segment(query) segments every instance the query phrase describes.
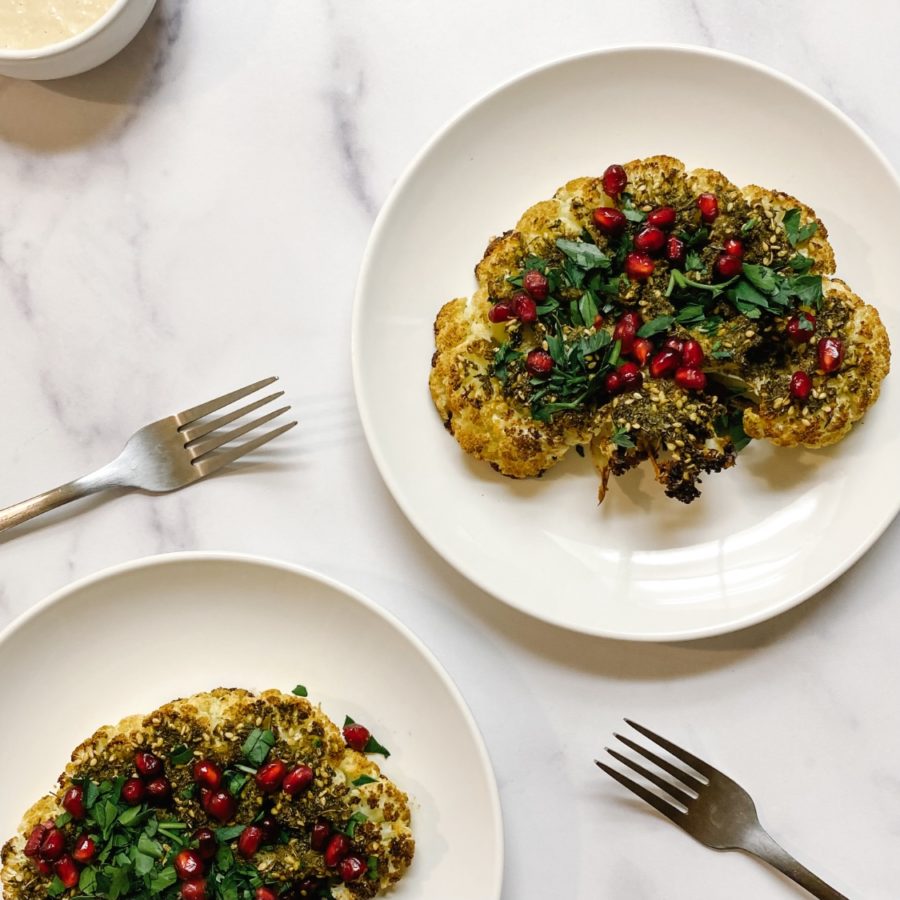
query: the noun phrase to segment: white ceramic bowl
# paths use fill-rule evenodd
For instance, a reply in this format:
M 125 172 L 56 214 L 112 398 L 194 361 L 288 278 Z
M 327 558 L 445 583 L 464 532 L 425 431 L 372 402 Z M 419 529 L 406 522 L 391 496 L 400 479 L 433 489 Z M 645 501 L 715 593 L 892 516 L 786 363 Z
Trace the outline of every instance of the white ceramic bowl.
M 31 80 L 49 80 L 79 74 L 102 64 L 118 53 L 133 39 L 149 17 L 156 0 L 116 0 L 103 16 L 86 29 L 66 40 L 42 47 L 18 50 L 0 49 L 0 75 Z

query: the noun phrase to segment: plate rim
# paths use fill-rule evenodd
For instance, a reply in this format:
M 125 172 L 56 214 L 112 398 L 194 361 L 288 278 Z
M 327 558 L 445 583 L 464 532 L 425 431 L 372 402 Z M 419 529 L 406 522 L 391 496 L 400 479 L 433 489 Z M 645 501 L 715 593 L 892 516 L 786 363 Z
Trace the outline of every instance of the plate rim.
M 176 551 L 145 556 L 113 565 L 77 579 L 55 590 L 17 617 L 0 631 L 0 653 L 11 638 L 26 625 L 52 607 L 69 602 L 77 593 L 107 579 L 143 569 L 150 569 L 182 562 L 235 562 L 277 570 L 305 578 L 342 593 L 382 619 L 387 625 L 394 628 L 409 642 L 440 680 L 460 711 L 467 726 L 487 781 L 488 799 L 493 821 L 492 830 L 495 844 L 493 884 L 488 885 L 490 895 L 500 900 L 504 881 L 505 849 L 503 814 L 495 771 L 482 732 L 458 686 L 440 661 L 421 639 L 399 618 L 357 590 L 330 576 L 303 565 L 255 554 L 224 551 Z
M 373 271 L 374 252 L 393 210 L 409 183 L 432 151 L 456 125 L 489 100 L 518 84 L 553 69 L 597 57 L 664 51 L 696 56 L 742 67 L 765 75 L 802 94 L 836 118 L 858 138 L 881 164 L 900 193 L 900 177 L 884 153 L 858 124 L 830 101 L 806 85 L 770 66 L 739 54 L 698 45 L 674 42 L 638 42 L 616 44 L 560 56 L 516 74 L 467 103 L 438 128 L 406 165 L 381 207 L 370 232 L 360 265 L 354 295 L 351 319 L 351 363 L 355 400 L 368 447 L 383 480 L 394 500 L 421 537 L 445 562 L 480 589 L 509 607 L 534 619 L 576 633 L 617 640 L 652 643 L 695 640 L 736 632 L 776 617 L 799 605 L 841 577 L 873 546 L 900 512 L 900 495 L 889 510 L 870 525 L 868 532 L 853 553 L 847 555 L 811 584 L 788 595 L 779 603 L 723 623 L 650 633 L 632 632 L 579 625 L 554 617 L 552 611 L 526 609 L 503 596 L 485 583 L 477 570 L 440 546 L 415 512 L 395 480 L 376 437 L 374 423 L 363 399 L 363 382 L 359 349 L 364 340 L 361 321 L 364 295 Z

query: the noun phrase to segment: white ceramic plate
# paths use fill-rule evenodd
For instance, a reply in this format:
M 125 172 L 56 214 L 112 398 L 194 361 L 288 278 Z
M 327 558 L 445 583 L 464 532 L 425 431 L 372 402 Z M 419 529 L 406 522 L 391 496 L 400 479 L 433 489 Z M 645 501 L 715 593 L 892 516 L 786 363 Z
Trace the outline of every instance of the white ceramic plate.
M 0 741 L 0 771 L 5 773 L 0 794 L 0 843 L 15 832 L 22 813 L 54 783 L 73 748 L 102 724 L 117 722 L 126 715 L 151 710 L 171 699 L 219 686 L 286 690 L 302 682 L 333 720 L 342 721 L 345 713 L 369 724 L 393 754 L 380 765 L 410 796 L 417 849 L 414 864 L 391 897 L 439 900 L 496 900 L 500 897 L 503 861 L 502 824 L 496 785 L 480 734 L 458 691 L 429 651 L 403 626 L 365 598 L 321 576 L 290 565 L 246 557 L 208 554 L 179 554 L 143 560 L 103 572 L 56 593 L 0 636 L 0 710 L 7 740 Z
M 891 376 L 873 413 L 844 442 L 824 452 L 786 451 L 755 443 L 742 454 L 736 469 L 706 479 L 702 499 L 687 507 L 666 498 L 644 470 L 614 481 L 603 507 L 595 506 L 596 480 L 589 464 L 573 453 L 541 479 L 516 483 L 467 458 L 440 425 L 427 389 L 434 315 L 445 301 L 474 291 L 473 269 L 489 238 L 513 226 L 522 211 L 573 177 L 601 173 L 607 164 L 660 153 L 678 156 L 690 167 L 720 168 L 736 184 L 756 183 L 790 192 L 814 207 L 827 225 L 837 255 L 839 275 L 879 309 L 891 334 L 900 336 L 900 307 L 896 298 L 896 261 L 900 238 L 900 185 L 884 158 L 852 122 L 809 90 L 759 65 L 718 52 L 671 46 L 614 49 L 567 59 L 525 75 L 488 95 L 444 128 L 413 163 L 380 213 L 362 266 L 353 322 L 353 364 L 359 408 L 373 455 L 390 490 L 413 524 L 441 555 L 482 588 L 530 614 L 578 631 L 620 638 L 652 640 L 692 638 L 734 630 L 786 610 L 832 581 L 865 551 L 893 518 L 900 502 L 900 395 Z

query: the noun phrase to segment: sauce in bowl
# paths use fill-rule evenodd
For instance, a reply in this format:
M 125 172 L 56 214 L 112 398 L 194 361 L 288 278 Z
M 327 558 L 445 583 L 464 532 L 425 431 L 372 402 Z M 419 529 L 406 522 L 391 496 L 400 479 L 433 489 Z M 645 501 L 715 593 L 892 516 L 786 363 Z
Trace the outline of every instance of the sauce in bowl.
M 102 17 L 116 0 L 1 0 L 0 5 L 0 49 L 20 50 L 41 48 L 64 41 L 84 31 Z

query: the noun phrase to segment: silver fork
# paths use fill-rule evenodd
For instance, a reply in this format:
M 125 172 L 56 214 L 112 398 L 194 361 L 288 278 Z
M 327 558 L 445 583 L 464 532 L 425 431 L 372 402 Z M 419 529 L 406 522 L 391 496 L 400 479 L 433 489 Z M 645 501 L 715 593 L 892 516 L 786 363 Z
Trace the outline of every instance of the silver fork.
M 130 437 L 121 453 L 111 462 L 94 472 L 0 511 L 0 532 L 64 504 L 109 488 L 118 488 L 159 493 L 176 490 L 211 474 L 294 427 L 298 422 L 290 422 L 237 445 L 229 446 L 235 440 L 288 411 L 291 406 L 283 406 L 225 432 L 219 430 L 282 396 L 283 390 L 270 394 L 212 420 L 206 419 L 212 414 L 276 381 L 277 377 L 270 377 L 142 427 Z
M 789 855 L 761 826 L 753 800 L 746 791 L 726 775 L 664 738 L 626 718 L 628 724 L 695 772 L 690 772 L 626 737 L 618 734 L 613 735 L 626 746 L 651 762 L 678 782 L 677 784 L 613 749 L 605 748 L 612 757 L 633 770 L 665 793 L 665 797 L 658 795 L 605 763 L 595 760 L 596 765 L 703 844 L 717 850 L 739 849 L 756 856 L 773 866 L 813 895 L 824 900 L 848 900 Z

